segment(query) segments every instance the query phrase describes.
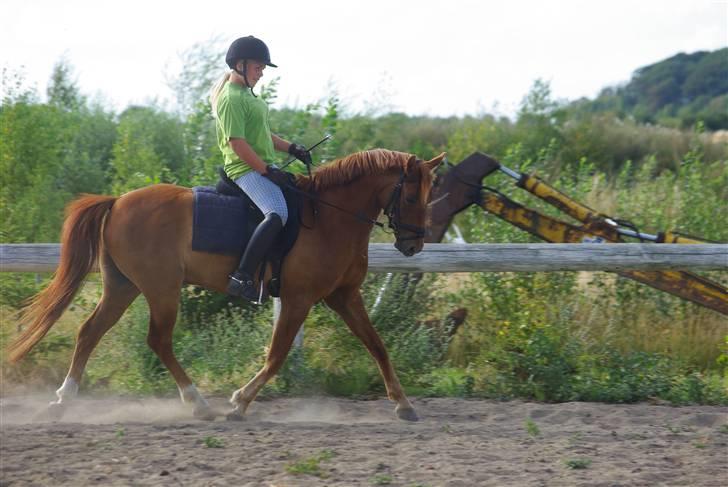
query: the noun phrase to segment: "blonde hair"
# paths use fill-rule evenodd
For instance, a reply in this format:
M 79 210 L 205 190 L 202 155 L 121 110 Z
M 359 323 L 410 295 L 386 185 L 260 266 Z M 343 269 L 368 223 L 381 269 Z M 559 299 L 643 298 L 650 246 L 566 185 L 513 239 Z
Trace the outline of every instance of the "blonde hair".
M 229 80 L 232 72 L 228 71 L 214 84 L 210 92 L 209 100 L 210 102 L 213 116 L 216 120 L 218 118 L 217 111 L 217 103 L 219 96 L 223 89 L 225 85 Z

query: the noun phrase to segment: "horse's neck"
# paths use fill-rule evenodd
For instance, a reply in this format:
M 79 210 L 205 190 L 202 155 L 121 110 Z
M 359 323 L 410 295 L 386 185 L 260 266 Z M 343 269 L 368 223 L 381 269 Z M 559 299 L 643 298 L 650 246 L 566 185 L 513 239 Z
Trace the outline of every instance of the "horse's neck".
M 319 196 L 321 200 L 336 206 L 341 209 L 336 209 L 323 204 L 316 205 L 321 214 L 317 218 L 317 225 L 321 225 L 322 230 L 329 234 L 336 234 L 337 238 L 356 240 L 365 239 L 368 243 L 368 238 L 373 226 L 368 220 L 376 220 L 382 209 L 382 192 L 394 177 L 377 176 L 369 175 L 360 178 L 349 184 L 332 187 L 320 192 Z M 358 219 L 356 215 L 363 217 Z

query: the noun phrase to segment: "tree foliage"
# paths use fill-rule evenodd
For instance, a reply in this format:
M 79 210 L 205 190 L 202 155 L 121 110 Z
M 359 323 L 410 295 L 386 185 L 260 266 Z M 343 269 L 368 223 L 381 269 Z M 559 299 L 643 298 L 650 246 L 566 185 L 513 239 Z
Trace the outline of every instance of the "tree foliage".
M 728 129 L 728 47 L 713 52 L 701 51 L 690 54 L 681 53 L 659 62 L 637 69 L 629 83 L 621 87 L 610 87 L 603 90 L 596 100 L 579 102 L 575 106 L 591 113 L 605 111 L 612 111 L 622 117 L 632 117 L 639 123 L 655 123 L 676 127 L 693 127 L 699 119 L 710 130 Z

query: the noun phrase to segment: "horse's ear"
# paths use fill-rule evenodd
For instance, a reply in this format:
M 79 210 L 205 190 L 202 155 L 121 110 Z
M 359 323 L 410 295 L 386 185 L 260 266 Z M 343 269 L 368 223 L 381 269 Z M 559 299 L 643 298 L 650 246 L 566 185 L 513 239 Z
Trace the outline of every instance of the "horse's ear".
M 446 155 L 446 153 L 444 152 L 432 159 L 423 163 L 427 168 L 431 171 L 435 170 L 444 159 Z

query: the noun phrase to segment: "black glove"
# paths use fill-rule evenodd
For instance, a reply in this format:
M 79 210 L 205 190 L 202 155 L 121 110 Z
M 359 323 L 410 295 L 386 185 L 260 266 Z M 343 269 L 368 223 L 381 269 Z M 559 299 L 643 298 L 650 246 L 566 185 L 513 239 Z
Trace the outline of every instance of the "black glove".
M 288 153 L 308 166 L 312 164 L 312 160 L 311 153 L 303 145 L 299 144 L 292 143 L 288 149 Z
M 268 165 L 266 172 L 263 176 L 269 179 L 277 185 L 282 187 L 285 186 L 290 182 L 288 173 L 281 170 L 273 166 Z

